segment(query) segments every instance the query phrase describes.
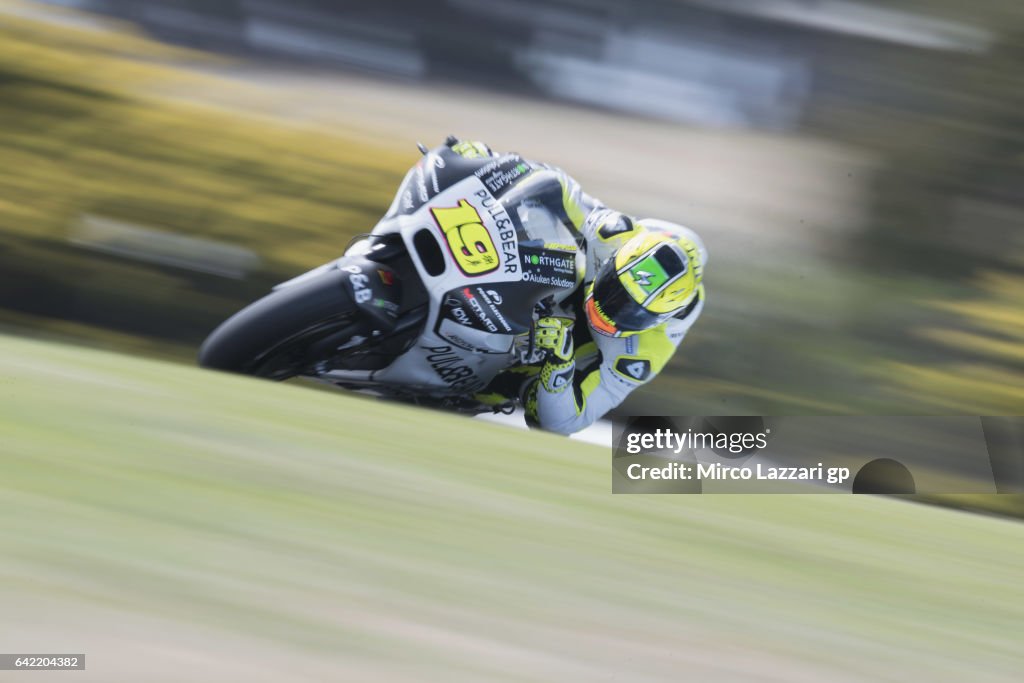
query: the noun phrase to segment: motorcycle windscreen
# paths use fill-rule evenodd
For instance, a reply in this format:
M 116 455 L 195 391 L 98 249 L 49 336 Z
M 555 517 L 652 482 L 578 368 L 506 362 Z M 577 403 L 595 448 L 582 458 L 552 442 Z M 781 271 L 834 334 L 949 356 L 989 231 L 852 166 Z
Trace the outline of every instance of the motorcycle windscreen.
M 576 251 L 583 245 L 583 236 L 576 228 L 569 216 L 564 203 L 563 189 L 557 175 L 550 171 L 538 171 L 522 181 L 502 197 L 501 201 L 508 213 L 516 219 L 517 236 L 521 246 L 542 247 Z

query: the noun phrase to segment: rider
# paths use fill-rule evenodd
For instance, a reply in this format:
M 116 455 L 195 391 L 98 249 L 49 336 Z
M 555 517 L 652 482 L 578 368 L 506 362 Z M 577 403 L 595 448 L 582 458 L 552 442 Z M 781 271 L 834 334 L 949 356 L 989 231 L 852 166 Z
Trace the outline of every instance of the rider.
M 583 192 L 579 184 L 559 168 L 527 161 L 531 169 L 553 171 L 562 187 L 562 198 L 568 217 L 583 236 L 586 253 L 586 274 L 577 292 L 536 323 L 535 345 L 543 350 L 543 359 L 537 364 L 517 367 L 501 373 L 477 398 L 497 402 L 515 397 L 524 405 L 527 421 L 532 426 L 565 434 L 580 431 L 620 404 L 630 392 L 649 381 L 662 370 L 703 309 L 705 296 L 701 282 L 708 253 L 694 230 L 658 219 L 638 219 L 613 210 Z M 452 150 L 464 156 L 501 157 L 481 142 L 454 142 Z

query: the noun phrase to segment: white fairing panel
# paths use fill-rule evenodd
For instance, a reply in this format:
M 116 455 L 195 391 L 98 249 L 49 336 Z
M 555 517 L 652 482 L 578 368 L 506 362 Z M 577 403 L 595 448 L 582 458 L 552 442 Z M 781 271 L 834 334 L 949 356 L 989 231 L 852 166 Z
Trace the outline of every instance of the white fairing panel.
M 373 382 L 421 389 L 430 394 L 464 394 L 481 389 L 498 373 L 512 363 L 515 333 L 497 308 L 503 299 L 492 285 L 521 281 L 523 271 L 515 227 L 506 210 L 477 177 L 470 176 L 441 193 L 410 216 L 397 216 L 379 224 L 375 231 L 398 229 L 430 296 L 428 317 L 423 333 L 415 345 L 386 368 L 373 373 Z M 440 275 L 431 276 L 422 262 L 413 241 L 414 235 L 425 227 L 435 239 L 444 257 L 445 269 Z M 470 315 L 487 323 L 487 332 L 459 322 Z M 454 314 L 439 321 L 443 305 Z M 460 291 L 459 300 L 445 296 L 454 290 Z

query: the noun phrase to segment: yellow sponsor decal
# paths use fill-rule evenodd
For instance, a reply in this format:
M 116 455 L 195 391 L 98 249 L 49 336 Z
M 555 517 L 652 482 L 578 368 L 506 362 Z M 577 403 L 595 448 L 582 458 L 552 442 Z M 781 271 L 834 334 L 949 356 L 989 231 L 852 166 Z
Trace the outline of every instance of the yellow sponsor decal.
M 477 276 L 496 270 L 499 265 L 499 256 L 492 239 L 476 209 L 463 198 L 456 207 L 442 208 L 432 208 L 431 212 L 442 231 L 458 266 L 466 275 Z

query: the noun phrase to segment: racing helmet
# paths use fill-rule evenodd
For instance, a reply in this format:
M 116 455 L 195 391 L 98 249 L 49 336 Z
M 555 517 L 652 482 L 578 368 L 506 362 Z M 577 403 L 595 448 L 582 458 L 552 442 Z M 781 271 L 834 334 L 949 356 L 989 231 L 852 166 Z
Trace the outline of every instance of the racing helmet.
M 679 226 L 663 224 L 677 229 L 651 229 L 653 221 L 641 227 L 642 231 L 628 240 L 600 266 L 585 300 L 585 309 L 589 323 L 596 331 L 609 336 L 622 336 L 652 328 L 666 321 L 687 307 L 698 297 L 706 255 L 703 246 L 695 233 Z

